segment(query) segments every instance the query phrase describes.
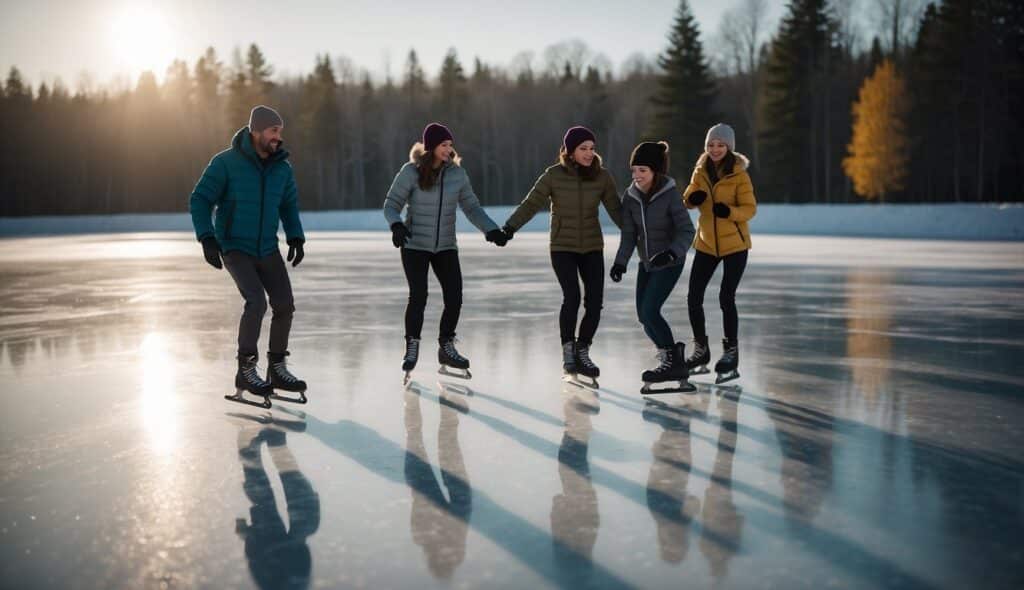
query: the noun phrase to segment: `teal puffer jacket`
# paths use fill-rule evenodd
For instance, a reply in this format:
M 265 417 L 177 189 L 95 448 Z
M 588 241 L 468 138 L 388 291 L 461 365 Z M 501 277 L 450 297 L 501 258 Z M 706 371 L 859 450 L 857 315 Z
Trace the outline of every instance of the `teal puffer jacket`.
M 283 225 L 287 240 L 304 239 L 297 202 L 297 190 L 291 165 L 287 160 L 289 153 L 281 147 L 262 164 L 253 146 L 249 127 L 244 127 L 235 134 L 230 148 L 215 155 L 210 161 L 190 196 L 190 211 L 197 239 L 201 241 L 206 237 L 215 236 L 223 252 L 237 250 L 256 257 L 265 257 L 278 249 L 277 233 L 279 224 Z

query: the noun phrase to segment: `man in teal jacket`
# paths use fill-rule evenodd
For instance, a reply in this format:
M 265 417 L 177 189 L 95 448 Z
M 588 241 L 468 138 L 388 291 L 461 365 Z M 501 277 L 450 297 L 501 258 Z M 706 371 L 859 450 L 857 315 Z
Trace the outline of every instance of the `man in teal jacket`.
M 304 236 L 299 216 L 296 186 L 288 152 L 282 148 L 283 120 L 275 110 L 261 105 L 252 109 L 249 124 L 236 132 L 230 147 L 212 158 L 191 194 L 190 210 L 195 231 L 208 263 L 218 269 L 226 266 L 245 301 L 238 334 L 238 369 L 234 401 L 244 401 L 240 395 L 243 390 L 265 397 L 272 395 L 274 388 L 304 393 L 307 385 L 288 371 L 285 360 L 294 307 L 293 295 L 285 263 L 278 249 L 277 226 L 283 224 L 289 250 L 287 258 L 296 267 L 303 259 Z M 262 320 L 268 307 L 264 292 L 268 295 L 273 314 L 270 331 L 267 379 L 262 379 L 257 371 L 258 343 Z

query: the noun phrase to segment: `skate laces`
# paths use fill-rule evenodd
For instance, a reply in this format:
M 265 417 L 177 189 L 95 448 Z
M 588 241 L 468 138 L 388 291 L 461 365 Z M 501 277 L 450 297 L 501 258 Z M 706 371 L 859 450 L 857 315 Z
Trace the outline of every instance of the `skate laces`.
M 296 382 L 299 380 L 287 369 L 287 360 L 283 360 L 272 363 L 272 369 L 277 375 L 279 377 L 287 382 Z
M 660 362 L 659 366 L 654 369 L 654 372 L 663 372 L 669 370 L 671 367 L 671 354 L 669 349 L 659 349 L 655 356 Z
M 407 341 L 407 351 L 405 356 L 405 360 L 410 360 L 414 358 L 418 357 L 418 350 L 420 343 L 420 339 L 411 339 Z
M 447 355 L 452 358 L 461 360 L 462 358 L 458 352 L 455 347 L 455 343 L 459 341 L 455 338 L 450 339 L 443 342 L 442 347 Z
M 595 363 L 590 359 L 589 354 L 589 346 L 577 346 L 577 355 L 580 363 L 589 368 L 596 367 Z
M 246 381 L 253 384 L 260 384 L 265 383 L 259 375 L 257 363 L 253 362 L 251 363 L 245 363 L 242 368 L 242 374 Z

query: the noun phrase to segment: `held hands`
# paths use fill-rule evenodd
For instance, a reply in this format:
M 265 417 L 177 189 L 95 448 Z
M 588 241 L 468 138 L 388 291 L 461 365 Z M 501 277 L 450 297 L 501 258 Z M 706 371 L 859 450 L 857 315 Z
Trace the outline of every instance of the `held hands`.
M 727 218 L 730 216 L 731 210 L 729 206 L 723 203 L 716 203 L 713 207 L 713 212 L 716 217 L 723 218 Z
M 502 232 L 505 234 L 507 242 L 513 239 L 513 235 L 516 230 L 512 228 L 509 224 L 505 224 L 502 228 Z
M 659 267 L 667 265 L 676 260 L 676 255 L 670 250 L 665 250 L 655 255 L 650 262 L 653 267 Z
M 412 235 L 409 229 L 401 222 L 395 222 L 390 227 L 392 234 L 392 240 L 394 247 L 399 248 L 404 246 Z
M 289 246 L 289 250 L 287 256 L 287 260 L 292 262 L 292 266 L 294 267 L 298 266 L 304 257 L 304 240 L 300 238 L 293 238 L 287 242 Z
M 223 265 L 220 257 L 221 251 L 218 243 L 215 237 L 209 236 L 202 239 L 203 254 L 207 263 L 217 269 L 222 269 Z
M 700 190 L 695 191 L 688 196 L 689 200 L 692 205 L 697 206 L 701 205 L 707 197 L 707 192 Z
M 499 247 L 504 247 L 507 243 L 509 239 L 505 232 L 499 229 L 493 229 L 485 233 L 485 239 Z
M 617 283 L 621 281 L 626 271 L 626 266 L 619 264 L 614 264 L 611 269 L 609 275 L 613 282 Z

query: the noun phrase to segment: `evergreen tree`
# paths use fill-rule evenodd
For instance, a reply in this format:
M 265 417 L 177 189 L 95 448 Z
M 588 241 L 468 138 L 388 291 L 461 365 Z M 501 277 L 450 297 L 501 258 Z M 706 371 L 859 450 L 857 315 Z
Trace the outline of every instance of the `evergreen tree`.
M 273 73 L 273 69 L 268 63 L 262 52 L 256 44 L 250 44 L 246 59 L 246 77 L 249 88 L 249 97 L 252 105 L 267 103 L 274 85 L 270 78 Z
M 909 155 L 905 121 L 907 109 L 907 92 L 905 83 L 889 59 L 885 59 L 865 82 L 861 88 L 858 100 L 853 106 L 854 123 L 852 140 L 848 147 L 849 156 L 843 160 L 843 169 L 853 182 L 856 192 L 866 198 L 884 201 L 887 195 L 904 189 Z
M 688 176 L 693 164 L 689 155 L 696 155 L 703 151 L 703 142 L 707 128 L 717 122 L 713 105 L 717 92 L 715 83 L 710 73 L 699 37 L 698 27 L 687 0 L 681 0 L 668 38 L 669 46 L 657 59 L 662 72 L 658 79 L 658 87 L 652 99 L 653 113 L 648 135 L 652 139 L 667 140 L 679 156 L 671 159 L 671 174 L 678 177 Z
M 778 32 L 772 43 L 764 73 L 761 126 L 762 140 L 760 147 L 763 162 L 757 166 L 765 173 L 759 191 L 770 200 L 805 201 L 820 199 L 826 195 L 831 171 L 827 165 L 832 142 L 826 131 L 830 129 L 826 124 L 831 100 L 830 90 L 832 70 L 840 62 L 833 35 L 836 27 L 828 15 L 826 0 L 791 0 Z
M 408 111 L 414 120 L 425 118 L 426 106 L 424 102 L 427 97 L 427 87 L 424 72 L 415 51 L 411 49 L 407 58 L 403 82 L 405 94 L 407 99 Z
M 455 49 L 450 48 L 443 61 L 439 76 L 438 99 L 438 116 L 448 124 L 455 125 L 464 117 L 468 99 L 467 80 L 463 68 L 458 59 Z

